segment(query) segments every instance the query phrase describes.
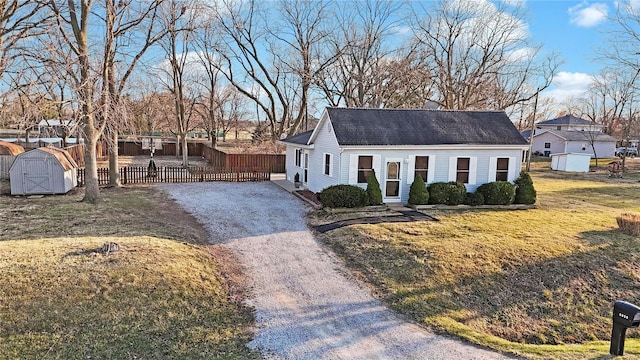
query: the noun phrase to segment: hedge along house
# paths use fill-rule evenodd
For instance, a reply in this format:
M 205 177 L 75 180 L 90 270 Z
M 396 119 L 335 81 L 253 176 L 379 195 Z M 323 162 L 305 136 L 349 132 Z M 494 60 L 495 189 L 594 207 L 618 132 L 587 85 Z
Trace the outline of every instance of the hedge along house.
M 291 183 L 298 173 L 302 186 L 316 193 L 335 184 L 351 184 L 366 188 L 366 179 L 374 170 L 380 184 L 384 203 L 400 202 L 407 203 L 410 185 L 416 174 L 421 175 L 426 183 L 456 181 L 464 183 L 468 191 L 474 191 L 481 184 L 498 180 L 514 181 L 519 174 L 524 154 L 529 145 L 504 112 L 486 111 L 461 111 L 344 108 L 327 108 L 314 130 L 292 136 L 281 141 L 286 147 L 286 177 Z
M 64 194 L 77 186 L 77 165 L 69 153 L 65 150 L 52 147 L 45 147 L 32 150 L 21 154 L 17 156 L 10 170 L 11 195 L 52 194 Z
M 15 160 L 16 156 L 22 153 L 25 151 L 23 147 L 19 145 L 7 142 L 0 141 L 0 180 L 9 179 L 9 172 L 10 168 Z

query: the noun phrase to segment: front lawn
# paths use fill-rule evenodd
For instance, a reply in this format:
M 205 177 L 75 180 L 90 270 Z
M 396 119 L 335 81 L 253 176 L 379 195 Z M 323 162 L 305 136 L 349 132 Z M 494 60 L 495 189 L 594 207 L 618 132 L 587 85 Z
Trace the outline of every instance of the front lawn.
M 519 211 L 478 210 L 427 212 L 441 221 L 396 224 L 354 225 L 326 233 L 320 237 L 346 259 L 347 263 L 371 285 L 376 293 L 391 307 L 439 331 L 457 336 L 487 347 L 531 358 L 558 358 L 577 359 L 606 357 L 609 350 L 612 304 L 616 299 L 640 303 L 640 239 L 626 235 L 617 230 L 615 217 L 624 211 L 640 212 L 640 179 L 637 174 L 627 174 L 623 180 L 608 179 L 605 171 L 585 174 L 570 174 L 553 172 L 537 162 L 531 174 L 538 193 L 537 207 L 533 210 Z M 640 354 L 640 340 L 628 339 L 625 350 L 631 359 Z M 317 213 L 311 220 L 314 224 L 334 221 L 336 216 Z M 630 330 L 627 337 L 637 337 L 639 332 Z
M 206 359 L 213 358 L 244 359 L 257 357 L 244 346 L 251 339 L 253 318 L 251 311 L 240 304 L 244 292 L 239 285 L 241 274 L 230 254 L 217 247 L 207 245 L 207 234 L 194 219 L 161 194 L 150 189 L 103 190 L 103 199 L 96 205 L 80 203 L 81 194 L 35 198 L 0 196 L 0 359 L 164 359 L 173 358 Z M 108 242 L 119 243 L 119 250 L 107 253 L 101 247 Z

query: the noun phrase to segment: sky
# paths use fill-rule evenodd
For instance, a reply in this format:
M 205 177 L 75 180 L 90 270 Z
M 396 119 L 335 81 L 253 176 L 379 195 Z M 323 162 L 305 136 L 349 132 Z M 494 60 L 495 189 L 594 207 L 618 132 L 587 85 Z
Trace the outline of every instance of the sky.
M 596 59 L 595 51 L 606 46 L 606 32 L 610 31 L 612 23 L 609 17 L 615 14 L 615 4 L 612 0 L 597 1 L 539 0 L 526 0 L 525 5 L 528 10 L 530 19 L 529 26 L 530 33 L 534 40 L 543 44 L 543 49 L 547 52 L 556 51 L 560 56 L 563 62 L 550 88 L 542 94 L 561 101 L 571 96 L 579 96 L 587 87 L 592 80 L 593 76 L 599 73 L 601 66 Z

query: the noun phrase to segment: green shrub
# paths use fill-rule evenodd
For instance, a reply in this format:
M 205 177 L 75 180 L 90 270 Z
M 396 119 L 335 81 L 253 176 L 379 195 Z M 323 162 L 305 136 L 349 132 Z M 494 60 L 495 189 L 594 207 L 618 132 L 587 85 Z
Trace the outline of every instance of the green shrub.
M 484 203 L 488 205 L 508 205 L 514 202 L 515 194 L 515 186 L 509 182 L 505 181 L 497 181 L 495 182 L 487 183 L 482 185 L 477 188 L 476 192 L 482 194 L 484 198 Z
M 337 208 L 344 207 L 348 208 L 361 207 L 367 205 L 368 197 L 366 192 L 362 188 L 352 185 L 335 185 L 324 189 L 319 193 L 317 194 L 319 199 L 323 206 L 333 208 Z
M 424 181 L 420 175 L 415 175 L 414 180 L 410 187 L 408 203 L 411 205 L 423 205 L 428 204 L 429 197 L 429 193 L 426 186 Z
M 476 206 L 484 205 L 484 197 L 481 193 L 475 192 L 473 193 L 466 193 L 465 197 L 464 202 L 465 205 Z
M 528 173 L 523 170 L 515 181 L 516 190 L 514 203 L 519 204 L 534 204 L 536 201 L 536 197 L 537 193 L 533 185 L 533 181 Z
M 372 170 L 371 174 L 367 178 L 367 183 L 366 192 L 368 196 L 368 205 L 377 205 L 382 204 L 382 194 L 381 190 L 380 185 L 375 174 L 375 170 Z
M 464 184 L 456 182 L 435 182 L 428 187 L 429 197 L 429 204 L 435 204 L 458 205 L 463 203 L 466 193 L 466 189 Z

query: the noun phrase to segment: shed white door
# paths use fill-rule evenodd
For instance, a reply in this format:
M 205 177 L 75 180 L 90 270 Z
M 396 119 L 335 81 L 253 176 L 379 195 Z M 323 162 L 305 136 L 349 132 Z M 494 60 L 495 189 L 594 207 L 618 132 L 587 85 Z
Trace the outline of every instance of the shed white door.
M 26 158 L 22 159 L 23 189 L 25 194 L 53 193 L 53 172 L 52 163 L 46 159 L 30 159 Z

